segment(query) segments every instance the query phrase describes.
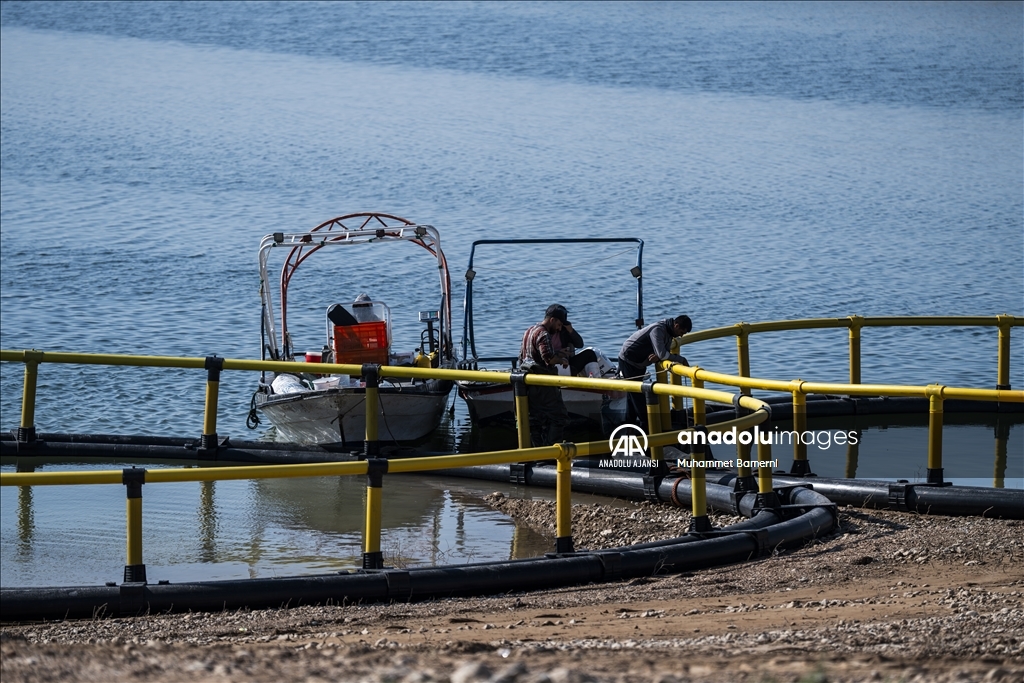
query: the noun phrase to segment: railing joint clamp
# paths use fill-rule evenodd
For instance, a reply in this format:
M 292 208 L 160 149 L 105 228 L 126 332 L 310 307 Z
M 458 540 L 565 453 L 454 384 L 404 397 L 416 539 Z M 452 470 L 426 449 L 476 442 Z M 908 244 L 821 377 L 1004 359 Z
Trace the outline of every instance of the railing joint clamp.
M 225 359 L 215 355 L 205 357 L 204 366 L 208 373 L 208 381 L 213 382 L 220 382 L 220 374 L 223 369 Z
M 510 463 L 510 483 L 519 486 L 523 486 L 527 484 L 527 479 L 532 469 L 532 463 L 522 462 L 520 463 Z
M 142 612 L 146 606 L 146 596 L 145 565 L 125 567 L 126 581 L 119 586 L 119 616 L 133 616 Z M 127 580 L 130 569 L 134 570 L 142 566 L 141 580 Z
M 645 399 L 645 404 L 648 406 L 658 405 L 659 401 L 657 396 L 654 392 L 655 378 L 646 379 L 642 384 L 642 389 Z
M 122 469 L 122 482 L 126 487 L 127 498 L 142 498 L 142 487 L 145 483 L 146 469 L 142 468 L 131 467 Z
M 381 488 L 383 481 L 383 475 L 388 472 L 389 462 L 386 458 L 367 458 L 367 477 L 368 487 L 377 488 Z
M 644 498 L 646 502 L 656 503 L 660 502 L 658 495 L 658 489 L 663 478 L 663 475 L 656 475 L 648 474 L 643 476 Z

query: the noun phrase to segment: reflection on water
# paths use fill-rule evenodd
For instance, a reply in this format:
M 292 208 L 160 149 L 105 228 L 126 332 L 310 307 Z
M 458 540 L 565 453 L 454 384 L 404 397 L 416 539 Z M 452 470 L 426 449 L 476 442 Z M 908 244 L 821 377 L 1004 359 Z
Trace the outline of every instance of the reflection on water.
M 366 484 L 361 477 L 317 477 L 311 478 L 205 482 L 146 485 L 143 490 L 143 532 L 144 558 L 150 580 L 182 581 L 277 576 L 350 569 L 361 565 Z M 96 584 L 119 579 L 124 561 L 124 491 L 122 486 L 41 486 L 2 490 L 0 521 L 2 586 Z M 516 495 L 509 485 L 404 475 L 388 477 L 384 490 L 382 549 L 388 566 L 414 566 L 461 563 L 537 556 L 551 549 L 553 540 L 517 527 L 508 518 L 486 506 L 481 497 L 494 490 Z M 28 463 L 23 459 L 17 466 L 20 471 L 83 470 L 121 468 L 125 463 Z M 15 470 L 15 463 L 4 463 L 3 471 Z M 525 495 L 551 496 L 550 492 L 532 492 Z
M 645 240 L 644 294 L 647 319 L 686 311 L 699 329 L 756 320 L 861 315 L 1020 314 L 1022 299 L 1021 48 L 1020 3 L 872 4 L 754 3 L 572 4 L 421 4 L 2 3 L 1 347 L 248 359 L 260 353 L 255 246 L 267 232 L 307 228 L 347 210 L 378 209 L 438 225 L 455 273 L 479 237 L 638 236 Z M 144 486 L 144 557 L 152 580 L 218 579 L 332 570 L 360 564 L 362 481 L 327 479 Z M 0 584 L 99 583 L 121 577 L 125 535 L 123 486 L 0 488 Z M 39 431 L 199 435 L 206 375 L 202 371 L 46 365 L 40 369 L 35 420 Z M 630 305 L 597 267 L 568 268 L 602 256 L 513 251 L 489 265 L 476 300 L 478 336 L 498 353 L 515 352 L 523 331 L 552 300 L 567 304 L 584 336 L 613 356 L 631 323 Z M 479 494 L 504 487 L 388 477 L 384 549 L 393 563 L 463 562 L 541 552 L 549 548 L 479 502 Z M 995 375 L 995 330 L 955 328 L 938 331 L 872 329 L 863 335 L 863 381 L 970 386 Z M 924 471 L 925 427 L 857 423 L 859 449 L 810 450 L 811 466 L 820 474 L 914 478 Z M 844 329 L 752 337 L 751 370 L 755 376 L 842 381 L 847 372 Z M 947 476 L 1020 486 L 1021 429 L 1013 422 L 993 444 L 992 427 L 960 426 L 948 415 L 944 447 Z M 398 260 L 310 276 L 309 287 L 351 296 L 368 287 L 381 298 L 428 310 L 414 265 Z M 514 446 L 514 433 L 468 426 L 463 402 L 425 448 L 437 453 Z M 256 375 L 234 371 L 220 383 L 220 434 L 260 438 L 244 428 Z M 23 367 L 1 363 L 0 414 L 9 430 L 20 413 Z M 735 367 L 735 341 L 722 339 L 686 351 L 691 362 L 720 371 Z M 396 41 L 365 40 L 369 29 L 385 25 Z M 941 261 L 944 275 L 924 283 L 921 268 Z M 1024 387 L 1024 368 L 1017 362 L 1010 383 Z M 454 26 L 465 41 L 434 40 Z M 317 307 L 311 330 L 321 335 L 323 310 Z
M 928 414 L 901 414 L 897 415 L 859 415 L 809 419 L 807 429 L 818 433 L 820 442 L 807 445 L 807 457 L 813 472 L 820 476 L 868 479 L 908 479 L 912 481 L 927 479 Z M 942 437 L 942 462 L 944 479 L 958 484 L 1002 488 L 1024 488 L 1024 458 L 1008 455 L 1024 453 L 1024 413 L 944 414 Z M 781 468 L 788 471 L 793 457 L 793 448 L 788 445 L 773 445 L 771 450 L 772 458 L 777 458 Z M 713 450 L 716 459 L 736 458 L 735 446 L 717 444 Z M 857 437 L 839 445 L 833 439 L 839 431 Z M 779 423 L 779 430 L 791 430 L 791 423 Z
M 282 576 L 344 570 L 360 566 L 366 489 L 364 477 L 312 477 L 145 485 L 143 492 L 144 558 L 150 580 L 180 581 Z M 3 489 L 0 501 L 0 585 L 9 586 L 94 584 L 119 579 L 124 561 L 124 491 L 122 486 L 40 486 Z M 510 519 L 487 506 L 482 497 L 495 490 L 513 496 L 553 499 L 552 490 L 520 490 L 508 484 L 417 475 L 390 475 L 383 488 L 382 549 L 387 565 L 404 567 L 500 560 L 537 556 L 552 549 L 553 539 L 514 525 Z M 809 420 L 809 430 L 856 433 L 858 444 L 807 449 L 812 471 L 821 476 L 924 480 L 927 473 L 927 415 L 841 417 Z M 946 480 L 965 485 L 1024 488 L 1024 459 L 1020 458 L 1024 436 L 1024 414 L 949 415 L 943 431 L 943 466 Z M 34 458 L 2 463 L 3 471 L 40 471 L 120 468 L 124 463 L 44 463 Z M 791 451 L 776 445 L 772 454 L 787 471 L 792 460 Z M 736 457 L 730 446 L 715 446 L 714 457 L 721 459 Z M 574 492 L 574 502 L 610 501 Z

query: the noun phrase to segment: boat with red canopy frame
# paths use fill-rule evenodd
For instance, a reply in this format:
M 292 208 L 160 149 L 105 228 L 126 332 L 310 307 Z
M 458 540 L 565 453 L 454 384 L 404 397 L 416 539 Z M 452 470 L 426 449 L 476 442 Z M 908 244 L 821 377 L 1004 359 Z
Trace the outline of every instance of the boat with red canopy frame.
M 262 359 L 298 361 L 294 372 L 263 373 L 252 406 L 268 418 L 283 440 L 303 444 L 340 444 L 344 446 L 362 442 L 365 435 L 365 386 L 358 377 L 320 373 L 309 363 L 328 362 L 351 364 L 404 365 L 450 368 L 455 364 L 451 332 L 450 278 L 438 231 L 433 226 L 416 224 L 403 218 L 383 213 L 355 213 L 331 219 L 304 233 L 274 233 L 263 238 L 259 250 L 262 309 Z M 289 286 L 297 270 L 313 255 L 329 253 L 367 259 L 366 250 L 406 242 L 420 246 L 436 259 L 440 283 L 440 302 L 437 310 L 419 311 L 419 322 L 423 324 L 417 352 L 398 352 L 392 343 L 390 306 L 380 301 L 366 300 L 326 305 L 326 298 L 317 305 L 325 307 L 326 335 L 320 352 L 299 352 L 288 322 Z M 380 411 L 379 432 L 380 441 L 415 442 L 429 435 L 440 423 L 453 385 L 450 380 L 382 378 L 379 388 Z M 272 284 L 268 265 L 272 252 L 283 249 L 287 251 L 277 287 Z

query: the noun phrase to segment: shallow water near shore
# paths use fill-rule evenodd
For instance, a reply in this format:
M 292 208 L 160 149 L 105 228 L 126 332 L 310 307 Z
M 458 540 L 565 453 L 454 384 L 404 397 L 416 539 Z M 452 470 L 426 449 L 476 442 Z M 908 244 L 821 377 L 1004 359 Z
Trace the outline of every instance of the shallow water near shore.
M 464 267 L 472 240 L 497 237 L 639 237 L 645 241 L 643 287 L 646 320 L 687 312 L 698 330 L 745 321 L 860 315 L 1024 315 L 1024 42 L 1020 4 L 439 4 L 7 3 L 0 4 L 0 344 L 1 348 L 243 358 L 259 356 L 260 319 L 256 251 L 261 236 L 276 231 L 301 231 L 342 213 L 379 209 L 438 227 L 452 269 L 455 311 L 461 310 Z M 357 558 L 360 484 L 246 482 L 146 488 L 146 558 L 178 580 L 330 569 Z M 632 328 L 635 287 L 629 255 L 610 248 L 536 249 L 481 253 L 474 285 L 478 351 L 490 355 L 515 354 L 523 331 L 551 301 L 563 302 L 586 341 L 613 356 Z M 39 585 L 116 580 L 123 558 L 122 487 L 0 490 L 0 585 Z M 202 427 L 204 372 L 43 365 L 34 420 L 39 431 L 197 436 Z M 364 258 L 311 269 L 292 308 L 297 346 L 320 349 L 325 306 L 365 291 L 393 306 L 395 342 L 411 352 L 420 339 L 416 312 L 438 307 L 430 259 L 369 251 Z M 996 329 L 882 329 L 863 331 L 863 381 L 990 387 L 996 382 Z M 461 483 L 433 483 L 416 519 L 389 521 L 394 553 L 414 563 L 507 557 L 516 527 L 458 492 Z M 843 382 L 847 372 L 845 330 L 752 336 L 753 375 Z M 1008 427 L 1007 463 L 1001 470 L 992 425 L 950 425 L 945 432 L 950 477 L 1011 487 L 1024 476 L 1020 424 Z M 917 477 L 924 459 L 923 427 L 868 426 L 855 469 L 859 476 Z M 244 427 L 256 376 L 238 371 L 222 377 L 218 432 L 239 439 L 271 437 L 267 423 L 253 433 Z M 462 400 L 452 395 L 454 410 L 428 447 L 434 451 L 476 450 L 510 437 L 471 428 Z M 0 429 L 19 426 L 23 373 L 20 363 L 0 363 Z M 716 371 L 736 368 L 735 343 L 722 339 L 685 348 L 691 362 Z M 822 473 L 850 469 L 843 448 L 819 453 Z M 1015 328 L 1011 385 L 1024 388 L 1019 328 Z M 411 500 L 419 488 L 397 485 L 396 500 Z

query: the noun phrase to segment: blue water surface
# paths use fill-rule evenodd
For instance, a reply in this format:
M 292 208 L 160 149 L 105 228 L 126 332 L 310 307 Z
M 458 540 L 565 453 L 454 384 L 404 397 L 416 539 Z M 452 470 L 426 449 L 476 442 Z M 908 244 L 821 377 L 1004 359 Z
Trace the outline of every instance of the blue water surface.
M 1015 3 L 1 3 L 0 8 L 0 347 L 69 351 L 253 358 L 261 351 L 257 245 L 265 233 L 305 230 L 340 214 L 376 209 L 435 225 L 441 232 L 461 310 L 464 265 L 475 238 L 623 236 L 643 238 L 645 318 L 688 313 L 698 329 L 749 321 L 857 315 L 1024 315 L 1024 5 Z M 553 301 L 563 302 L 586 339 L 613 357 L 633 326 L 632 257 L 613 248 L 498 249 L 478 261 L 475 295 L 478 350 L 487 354 L 515 354 L 523 331 Z M 43 365 L 34 420 L 40 431 L 199 435 L 205 372 Z M 365 291 L 393 306 L 396 344 L 411 351 L 420 338 L 416 312 L 437 308 L 436 274 L 422 253 L 374 251 L 307 269 L 289 310 L 298 347 L 321 348 L 326 306 Z M 997 382 L 995 329 L 865 329 L 863 381 L 991 387 Z M 843 382 L 847 375 L 845 330 L 753 337 L 751 371 L 764 376 Z M 238 371 L 223 376 L 218 431 L 242 439 L 268 435 L 244 428 L 256 376 Z M 19 426 L 22 367 L 0 364 L 0 428 Z M 725 371 L 736 367 L 735 343 L 727 340 L 688 347 L 690 362 Z M 25 584 L 32 572 L 8 574 L 8 534 L 17 534 L 12 490 L 4 490 L 3 584 Z M 469 431 L 459 399 L 445 445 L 456 449 Z M 1011 384 L 1024 387 L 1019 329 L 1012 350 Z M 1010 433 L 1010 466 L 1021 467 L 1020 432 Z M 981 475 L 991 473 L 991 437 L 985 432 Z

